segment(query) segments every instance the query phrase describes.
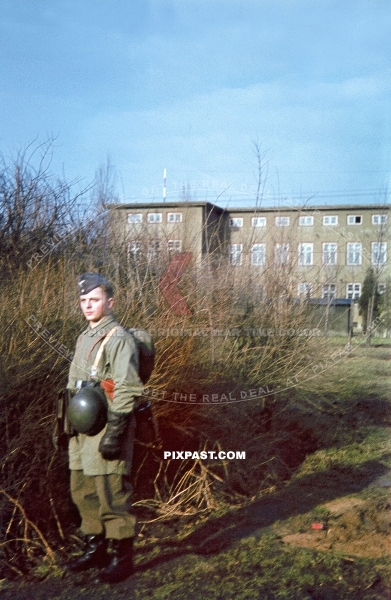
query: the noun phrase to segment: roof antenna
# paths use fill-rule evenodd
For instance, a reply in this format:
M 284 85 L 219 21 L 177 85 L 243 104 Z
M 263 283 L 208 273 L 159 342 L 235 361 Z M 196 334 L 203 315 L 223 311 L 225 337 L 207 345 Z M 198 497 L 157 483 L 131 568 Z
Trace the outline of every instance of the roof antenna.
M 163 202 L 167 201 L 166 200 L 166 168 L 164 168 L 163 173 Z

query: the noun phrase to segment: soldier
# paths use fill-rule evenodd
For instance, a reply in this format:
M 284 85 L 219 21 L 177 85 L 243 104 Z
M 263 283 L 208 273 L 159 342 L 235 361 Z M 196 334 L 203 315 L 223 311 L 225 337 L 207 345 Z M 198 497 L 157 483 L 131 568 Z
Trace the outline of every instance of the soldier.
M 113 288 L 105 278 L 96 273 L 85 273 L 78 278 L 81 311 L 90 325 L 78 338 L 75 354 L 70 369 L 67 388 L 76 393 L 76 388 L 87 389 L 92 379 L 103 383 L 108 380 L 112 382 L 113 392 L 108 400 L 107 425 L 97 434 L 79 433 L 69 439 L 69 466 L 71 473 L 71 496 L 79 511 L 81 518 L 81 529 L 86 538 L 86 551 L 65 566 L 66 571 L 77 572 L 94 567 L 104 568 L 96 581 L 114 583 L 128 577 L 133 571 L 132 555 L 136 524 L 136 518 L 131 511 L 131 496 L 130 473 L 135 425 L 133 410 L 136 398 L 142 394 L 143 386 L 139 376 L 138 353 L 133 336 L 119 325 L 112 314 L 113 302 Z

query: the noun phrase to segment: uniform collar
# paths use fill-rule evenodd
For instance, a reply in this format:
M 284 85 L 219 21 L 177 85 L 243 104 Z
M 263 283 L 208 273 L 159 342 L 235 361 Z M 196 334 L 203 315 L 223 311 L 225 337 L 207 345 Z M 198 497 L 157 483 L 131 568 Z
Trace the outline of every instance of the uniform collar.
M 116 323 L 115 317 L 112 315 L 108 315 L 94 328 L 87 327 L 83 334 L 89 337 L 99 337 L 106 334 L 112 327 L 108 327 L 113 323 Z

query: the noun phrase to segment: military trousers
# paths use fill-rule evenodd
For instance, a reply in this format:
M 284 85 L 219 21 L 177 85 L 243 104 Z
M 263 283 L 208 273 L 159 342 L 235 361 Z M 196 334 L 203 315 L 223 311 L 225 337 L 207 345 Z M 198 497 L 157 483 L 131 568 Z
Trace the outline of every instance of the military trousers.
M 103 533 L 107 539 L 114 539 L 118 540 L 135 537 L 137 520 L 131 509 L 131 503 L 132 487 L 127 476 L 116 474 L 90 476 L 84 475 L 83 470 L 71 470 L 71 480 L 70 485 L 72 499 L 79 511 L 82 520 L 81 529 L 84 535 L 98 535 Z

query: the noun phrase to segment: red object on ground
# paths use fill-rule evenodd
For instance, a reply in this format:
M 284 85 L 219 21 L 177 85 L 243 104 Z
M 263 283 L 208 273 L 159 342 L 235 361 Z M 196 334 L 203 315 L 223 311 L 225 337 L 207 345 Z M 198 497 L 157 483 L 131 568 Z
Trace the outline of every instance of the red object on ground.
M 316 522 L 311 524 L 311 529 L 318 530 L 323 530 L 325 527 L 323 523 Z

